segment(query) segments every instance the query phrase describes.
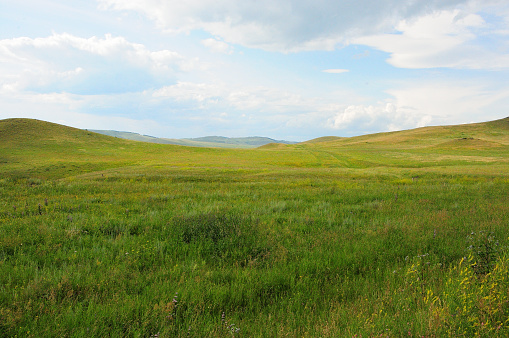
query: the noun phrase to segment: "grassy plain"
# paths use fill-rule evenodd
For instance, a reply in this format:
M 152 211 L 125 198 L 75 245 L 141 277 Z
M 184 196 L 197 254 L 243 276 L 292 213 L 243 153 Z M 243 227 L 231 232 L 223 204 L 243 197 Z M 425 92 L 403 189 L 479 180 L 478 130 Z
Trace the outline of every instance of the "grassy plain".
M 480 124 L 429 128 L 348 138 L 326 138 L 294 145 L 269 145 L 256 149 L 212 149 L 153 144 L 123 140 L 35 120 L 11 119 L 0 122 L 0 335 L 25 337 L 84 336 L 200 337 L 313 336 L 329 337 L 476 336 L 509 336 L 509 119 Z

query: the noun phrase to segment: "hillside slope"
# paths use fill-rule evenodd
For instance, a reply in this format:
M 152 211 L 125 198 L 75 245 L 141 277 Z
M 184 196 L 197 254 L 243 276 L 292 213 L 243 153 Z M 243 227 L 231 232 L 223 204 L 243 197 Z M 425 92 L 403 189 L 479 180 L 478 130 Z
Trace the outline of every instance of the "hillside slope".
M 509 160 L 509 117 L 499 120 L 481 123 L 447 126 L 434 126 L 401 131 L 381 133 L 345 138 L 320 138 L 297 144 L 290 148 L 311 153 L 315 158 L 318 166 L 359 168 L 374 167 L 410 167 L 414 168 L 436 166 L 481 165 L 502 163 L 505 165 Z
M 473 166 L 480 170 L 486 165 L 501 166 L 501 170 L 506 170 L 509 163 L 509 118 L 496 121 L 464 125 L 429 127 L 396 132 L 384 133 L 347 138 L 328 137 L 297 144 L 278 144 L 272 143 L 253 149 L 204 148 L 131 141 L 42 121 L 27 119 L 9 119 L 0 121 L 0 174 L 12 177 L 36 177 L 41 178 L 66 177 L 107 170 L 137 170 L 148 166 L 162 168 L 223 168 L 229 170 L 259 170 L 287 168 L 356 168 L 360 169 L 377 168 L 385 170 L 389 168 L 416 168 Z
M 107 136 L 92 132 L 48 122 L 32 119 L 16 119 L 0 120 L 0 161 L 3 165 L 0 169 L 0 173 L 4 172 L 15 177 L 50 177 L 71 175 L 77 172 L 88 172 L 129 165 L 137 162 L 141 158 L 148 155 L 155 145 Z M 148 148 L 144 145 L 153 146 Z
M 396 147 L 424 147 L 433 146 L 453 140 L 466 139 L 478 139 L 503 145 L 509 145 L 509 117 L 502 119 L 488 122 L 469 124 L 446 126 L 439 126 L 425 127 L 400 131 L 379 133 L 347 138 L 334 138 L 329 137 L 313 139 L 302 144 L 313 144 L 327 146 L 343 145 L 344 146 L 352 146 L 361 144 L 368 145 L 378 144 L 383 146 L 390 145 Z
M 76 144 L 82 143 L 111 142 L 111 138 L 101 135 L 75 128 L 69 127 L 54 123 L 31 119 L 18 118 L 0 120 L 0 146 L 3 148 L 16 145 L 32 145 L 37 146 L 37 144 L 41 145 L 46 142 L 60 143 L 65 142 L 72 142 Z

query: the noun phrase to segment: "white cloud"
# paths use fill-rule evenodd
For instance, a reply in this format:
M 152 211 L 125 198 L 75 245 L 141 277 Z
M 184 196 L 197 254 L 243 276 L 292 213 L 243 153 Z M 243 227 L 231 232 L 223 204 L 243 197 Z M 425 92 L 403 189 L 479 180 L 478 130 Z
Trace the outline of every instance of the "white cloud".
M 103 38 L 92 37 L 88 38 L 77 37 L 69 34 L 55 34 L 45 38 L 19 38 L 0 40 L 0 69 L 3 75 L 0 81 L 0 85 L 43 92 L 56 92 L 65 91 L 88 94 L 99 93 L 112 93 L 138 91 L 155 86 L 164 82 L 173 81 L 177 72 L 194 68 L 195 60 L 189 60 L 177 53 L 169 50 L 151 51 L 143 45 L 130 42 L 124 38 L 107 35 Z
M 509 97 L 509 88 L 500 88 L 496 90 L 488 90 L 483 84 L 475 85 L 450 82 L 441 84 L 433 83 L 427 83 L 408 85 L 398 89 L 387 90 L 387 93 L 393 96 L 399 111 L 408 115 L 423 116 L 428 116 L 429 122 L 437 125 L 463 123 L 473 121 L 484 115 L 488 121 L 490 115 L 495 116 L 498 112 L 493 109 L 492 105 Z
M 479 116 L 485 115 L 485 121 L 504 117 L 502 113 L 493 108 L 502 106 L 509 98 L 509 88 L 501 88 L 497 91 L 489 91 L 480 85 L 475 86 L 452 82 L 439 85 L 435 83 L 407 84 L 400 88 L 386 91 L 392 97 L 372 105 L 350 105 L 346 107 L 336 107 L 336 112 L 327 120 L 327 126 L 332 129 L 348 132 L 352 130 L 358 132 L 370 133 L 380 131 L 409 129 L 431 125 L 441 125 L 467 123 L 479 120 Z M 485 113 L 489 111 L 493 113 Z
M 492 92 L 482 85 L 475 86 L 452 82 L 440 84 L 410 81 L 386 92 L 391 96 L 375 103 L 365 103 L 348 100 L 343 104 L 339 103 L 335 95 L 313 96 L 304 96 L 294 92 L 265 87 L 234 87 L 224 83 L 212 84 L 180 82 L 175 85 L 133 94 L 103 95 L 77 95 L 66 93 L 51 93 L 47 94 L 21 93 L 4 86 L 0 90 L 0 118 L 15 117 L 31 117 L 82 128 L 123 130 L 164 137 L 191 137 L 209 135 L 242 136 L 257 135 L 298 140 L 303 140 L 328 134 L 348 136 L 391 130 L 399 130 L 425 126 L 463 123 L 482 120 L 489 120 L 503 117 L 504 111 L 500 109 L 509 103 L 509 88 L 501 88 Z
M 349 70 L 345 69 L 325 69 L 327 70 L 323 70 L 322 72 L 334 74 L 339 74 L 349 72 Z
M 489 89 L 487 84 L 474 86 L 465 83 L 449 81 L 438 85 L 431 82 L 424 82 L 413 79 L 400 84 L 397 88 L 387 90 L 388 98 L 374 103 L 363 103 L 354 98 L 337 101 L 337 95 L 309 96 L 267 87 L 233 87 L 224 83 L 210 84 L 183 82 L 157 90 L 152 95 L 161 101 L 161 105 L 171 106 L 178 102 L 194 112 L 193 117 L 203 122 L 220 116 L 226 127 L 240 127 L 248 123 L 243 117 L 249 116 L 249 124 L 262 125 L 266 128 L 279 128 L 281 134 L 293 130 L 296 134 L 321 136 L 326 130 L 339 132 L 343 135 L 354 135 L 392 130 L 400 130 L 433 125 L 465 123 L 479 120 L 479 116 L 485 116 L 485 120 L 501 118 L 500 107 L 504 106 L 509 99 L 509 88 Z M 226 111 L 228 115 L 222 115 Z
M 226 54 L 232 54 L 233 52 L 233 48 L 228 44 L 223 41 L 217 39 L 211 38 L 207 39 L 202 40 L 202 44 L 207 47 L 214 52 Z
M 124 95 L 116 96 L 77 95 L 66 93 L 27 93 L 0 89 L 0 119 L 11 118 L 32 118 L 84 129 L 106 129 L 136 132 L 150 135 L 167 136 L 177 132 L 177 127 L 165 124 L 148 117 L 132 116 L 118 114 L 114 115 L 95 112 L 97 108 L 104 109 L 106 104 L 113 104 L 114 108 L 120 106 L 121 102 L 127 100 Z
M 400 20 L 412 18 L 434 10 L 451 8 L 456 5 L 467 3 L 469 0 L 438 0 L 416 1 L 387 0 L 381 1 L 364 0 L 350 1 L 284 0 L 279 1 L 267 0 L 192 0 L 188 1 L 172 0 L 149 0 L 141 2 L 136 0 L 99 0 L 102 9 L 126 10 L 141 12 L 156 22 L 159 27 L 170 32 L 187 32 L 193 30 L 203 30 L 220 37 L 226 42 L 268 50 L 290 52 L 306 50 L 332 50 L 339 44 L 347 43 L 350 38 L 391 30 Z
M 394 113 L 394 108 L 392 104 L 388 103 L 380 103 L 377 105 L 352 105 L 342 108 L 338 107 L 338 111 L 331 117 L 327 120 L 327 126 L 332 129 L 346 131 L 354 127 L 359 130 L 371 131 L 376 128 L 379 128 L 381 123 L 387 124 L 389 115 Z
M 474 12 L 480 8 L 473 6 L 461 9 L 437 11 L 413 20 L 403 20 L 396 27 L 398 33 L 390 34 L 381 34 L 356 38 L 351 41 L 353 43 L 367 45 L 391 54 L 387 61 L 395 67 L 406 68 L 434 68 L 439 67 L 477 69 L 492 69 L 509 68 L 509 42 L 506 35 L 500 34 L 500 28 L 493 23 L 488 24 L 481 15 Z M 490 36 L 491 43 L 487 45 L 485 41 L 478 39 L 486 35 Z M 492 15 L 499 16 L 500 12 Z M 505 5 L 506 10 L 509 5 Z
M 314 99 L 307 99 L 298 94 L 274 88 L 260 86 L 256 87 L 247 86 L 235 87 L 222 83 L 211 84 L 184 82 L 180 82 L 174 85 L 164 87 L 154 92 L 153 96 L 157 98 L 165 98 L 174 100 L 178 102 L 186 102 L 192 106 L 194 101 L 197 107 L 213 109 L 217 109 L 217 107 L 225 107 L 239 111 L 257 111 L 258 113 L 277 112 L 298 112 L 313 108 L 316 103 Z

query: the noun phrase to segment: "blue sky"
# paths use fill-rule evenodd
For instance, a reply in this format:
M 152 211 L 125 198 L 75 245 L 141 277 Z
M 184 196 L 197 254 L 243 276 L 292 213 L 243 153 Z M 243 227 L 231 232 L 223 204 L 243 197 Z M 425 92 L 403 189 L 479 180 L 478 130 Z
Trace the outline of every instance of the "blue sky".
M 0 118 L 29 117 L 81 128 L 123 130 L 161 137 L 176 138 L 216 135 L 233 137 L 260 136 L 299 141 L 327 135 L 349 136 L 435 125 L 481 122 L 509 116 L 509 3 L 505 0 L 419 0 L 415 1 L 373 0 L 185 0 L 75 0 L 67 1 L 45 0 L 0 0 Z

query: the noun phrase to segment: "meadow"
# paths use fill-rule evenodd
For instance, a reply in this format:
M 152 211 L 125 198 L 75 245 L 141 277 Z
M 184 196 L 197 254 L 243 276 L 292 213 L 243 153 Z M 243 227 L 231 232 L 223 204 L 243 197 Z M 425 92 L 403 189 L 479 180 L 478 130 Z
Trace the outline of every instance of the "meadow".
M 35 120 L 18 119 L 0 120 L 0 336 L 17 337 L 96 336 L 157 337 L 376 337 L 442 337 L 509 337 L 509 119 L 479 124 L 437 127 L 348 138 L 325 138 L 293 145 L 272 144 L 255 149 L 222 149 L 185 147 L 128 141 Z

